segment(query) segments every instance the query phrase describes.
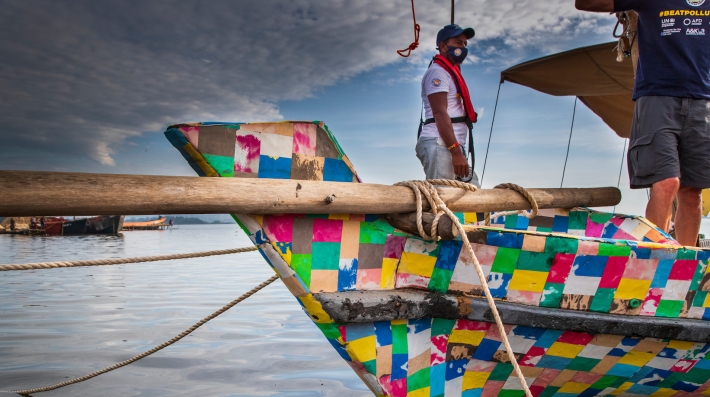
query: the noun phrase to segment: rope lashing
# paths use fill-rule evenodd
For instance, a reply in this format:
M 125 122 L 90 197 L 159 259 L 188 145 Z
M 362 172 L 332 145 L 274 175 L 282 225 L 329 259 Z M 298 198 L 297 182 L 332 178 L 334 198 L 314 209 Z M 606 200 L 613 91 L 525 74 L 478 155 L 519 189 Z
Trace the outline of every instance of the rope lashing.
M 273 276 L 210 315 L 204 318 L 177 336 L 162 344 L 157 346 L 152 349 L 126 360 L 87 375 L 53 385 L 39 388 L 11 391 L 0 390 L 0 393 L 12 393 L 25 396 L 35 393 L 45 392 L 82 382 L 105 373 L 109 372 L 127 365 L 146 357 L 175 343 L 188 335 L 206 323 L 215 318 L 270 284 L 279 278 L 278 274 Z
M 539 207 L 534 197 L 524 188 L 518 185 L 510 183 L 503 183 L 505 184 L 500 184 L 494 187 L 494 189 L 506 189 L 515 191 L 527 199 L 531 206 L 531 211 L 526 211 L 522 210 L 518 211 L 511 211 L 499 212 L 492 215 L 489 212 L 485 214 L 485 225 L 490 226 L 492 220 L 497 219 L 498 217 L 516 214 L 524 216 L 529 219 L 536 217 L 539 212 Z
M 441 217 L 446 213 L 439 208 L 439 204 L 443 203 L 434 185 L 441 185 L 469 190 L 474 193 L 479 189 L 474 185 L 455 180 L 441 179 L 433 179 L 425 181 L 406 181 L 395 184 L 395 186 L 402 186 L 409 187 L 415 193 L 417 212 L 417 226 L 420 236 L 428 240 L 438 241 L 438 224 Z M 424 229 L 422 222 L 422 195 L 423 193 L 430 205 L 430 212 L 435 215 L 432 225 L 431 232 L 427 233 Z
M 107 259 L 93 260 L 84 260 L 69 262 L 48 262 L 24 264 L 16 264 L 0 265 L 0 271 L 29 270 L 76 267 L 96 266 L 113 265 L 159 261 L 184 259 L 233 254 L 254 251 L 258 249 L 256 246 L 242 248 L 199 252 L 193 253 L 177 254 L 158 256 L 152 256 L 128 258 Z
M 408 181 L 399 183 L 395 186 L 407 186 L 413 190 L 417 199 L 417 225 L 423 238 L 438 241 L 436 234 L 436 225 L 440 216 L 444 214 L 450 218 L 459 232 L 465 249 L 477 273 L 489 307 L 493 315 L 503 343 L 510 361 L 527 397 L 533 397 L 508 340 L 505 328 L 490 291 L 486 277 L 463 227 L 458 218 L 446 205 L 438 194 L 433 184 L 462 188 L 474 192 L 478 189 L 474 186 L 457 181 L 441 180 L 429 180 L 425 181 Z M 425 234 L 422 225 L 422 203 L 421 196 L 422 192 L 427 198 L 436 216 L 430 236 Z M 510 184 L 496 186 L 505 186 L 514 190 L 518 188 L 524 191 L 522 187 Z M 537 204 L 533 208 L 537 213 Z
M 420 25 L 416 22 L 416 18 L 414 6 L 414 0 L 411 0 L 413 20 L 414 24 L 414 42 L 410 44 L 408 48 L 401 50 L 397 50 L 397 53 L 401 56 L 406 58 L 410 56 L 412 51 L 416 49 L 419 45 Z

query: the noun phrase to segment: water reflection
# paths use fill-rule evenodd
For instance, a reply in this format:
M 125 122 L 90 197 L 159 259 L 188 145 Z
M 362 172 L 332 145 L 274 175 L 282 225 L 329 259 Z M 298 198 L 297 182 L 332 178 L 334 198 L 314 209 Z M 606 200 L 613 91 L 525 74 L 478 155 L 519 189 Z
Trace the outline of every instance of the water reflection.
M 131 357 L 169 339 L 274 274 L 257 252 L 243 254 L 143 264 L 0 273 L 0 390 L 44 386 L 80 376 Z M 370 394 L 359 379 L 334 351 L 282 284 L 276 282 L 172 346 L 136 363 L 78 385 L 41 394 L 45 396 L 317 396 L 365 396 Z M 0 235 L 0 264 L 142 256 L 220 249 L 250 245 L 249 241 L 236 225 L 179 226 L 171 231 L 144 231 L 126 232 L 123 237 L 92 236 L 35 238 Z

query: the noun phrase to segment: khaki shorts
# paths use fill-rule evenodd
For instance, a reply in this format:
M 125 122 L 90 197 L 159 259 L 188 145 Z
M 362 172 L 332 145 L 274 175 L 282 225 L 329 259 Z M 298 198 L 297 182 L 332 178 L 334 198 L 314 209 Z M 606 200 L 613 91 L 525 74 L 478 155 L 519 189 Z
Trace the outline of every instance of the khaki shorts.
M 631 188 L 638 189 L 651 187 L 655 183 L 670 178 L 680 178 L 681 186 L 701 188 L 710 188 L 710 100 L 659 96 L 645 96 L 636 100 L 628 157 L 628 166 Z
M 420 137 L 416 145 L 416 154 L 422 165 L 427 179 L 456 179 L 453 166 L 451 153 L 440 138 L 428 137 Z M 472 179 L 468 182 L 479 187 L 480 187 L 477 174 L 472 172 Z M 461 149 L 466 154 L 466 149 L 462 144 Z

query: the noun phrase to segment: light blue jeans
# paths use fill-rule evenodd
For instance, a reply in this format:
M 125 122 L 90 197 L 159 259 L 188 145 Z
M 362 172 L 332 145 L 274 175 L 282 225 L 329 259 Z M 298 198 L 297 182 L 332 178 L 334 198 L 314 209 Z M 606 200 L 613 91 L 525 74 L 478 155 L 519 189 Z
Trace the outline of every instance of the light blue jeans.
M 427 179 L 456 179 L 453 166 L 451 153 L 440 138 L 428 137 L 420 137 L 416 145 L 416 154 L 422 165 Z M 472 179 L 468 182 L 479 187 L 479 182 L 477 174 L 471 169 Z M 467 154 L 465 146 L 461 145 L 461 149 L 466 157 Z

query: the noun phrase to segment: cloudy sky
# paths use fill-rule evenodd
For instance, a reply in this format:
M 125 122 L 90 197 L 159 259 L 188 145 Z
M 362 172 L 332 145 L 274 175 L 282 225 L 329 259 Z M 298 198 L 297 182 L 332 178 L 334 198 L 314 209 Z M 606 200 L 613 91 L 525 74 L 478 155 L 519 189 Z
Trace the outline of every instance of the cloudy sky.
M 420 107 L 420 80 L 434 51 L 436 31 L 449 22 L 449 0 L 415 0 L 417 19 L 421 26 L 421 45 L 408 60 L 398 56 L 394 50 L 407 47 L 412 40 L 411 6 L 409 0 L 297 0 L 283 1 L 207 0 L 155 1 L 61 0 L 0 0 L 0 157 L 0 169 L 177 175 L 193 175 L 192 171 L 161 134 L 167 125 L 185 121 L 261 121 L 299 119 L 323 120 L 328 124 L 366 182 L 388 183 L 424 177 L 414 151 Z M 501 70 L 520 62 L 567 49 L 610 41 L 615 17 L 575 11 L 572 0 L 456 0 L 456 22 L 476 29 L 463 70 L 480 116 L 475 129 L 477 172 L 481 173 Z M 511 181 L 529 187 L 558 187 L 562 173 L 574 99 L 551 97 L 509 83 L 503 84 L 483 187 Z M 616 186 L 624 142 L 580 103 L 576 119 L 565 186 Z M 623 189 L 624 200 L 618 210 L 642 214 L 647 193 Z M 629 185 L 625 168 L 621 187 Z

